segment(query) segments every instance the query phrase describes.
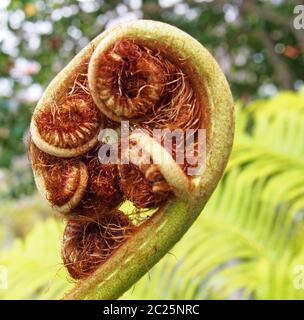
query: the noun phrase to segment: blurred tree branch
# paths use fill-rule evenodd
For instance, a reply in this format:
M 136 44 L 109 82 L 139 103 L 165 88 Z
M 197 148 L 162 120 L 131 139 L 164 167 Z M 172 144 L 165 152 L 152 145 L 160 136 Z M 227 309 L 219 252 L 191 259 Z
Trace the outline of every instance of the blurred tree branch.
M 255 32 L 255 36 L 261 41 L 266 51 L 269 61 L 272 66 L 274 70 L 275 79 L 282 88 L 287 89 L 293 89 L 294 78 L 287 64 L 281 56 L 276 53 L 275 48 L 274 50 L 275 45 L 270 35 L 261 27 Z M 301 32 L 298 33 L 293 27 L 293 20 L 279 14 L 272 10 L 268 10 L 264 7 L 260 5 L 254 0 L 246 0 L 240 1 L 236 0 L 231 3 L 239 7 L 240 13 L 240 20 L 243 25 L 245 18 L 247 14 L 253 14 L 260 17 L 264 20 L 269 21 L 277 25 L 280 25 L 287 29 L 292 30 L 296 38 L 299 43 L 304 43 L 304 34 Z M 221 6 L 223 6 L 228 3 L 223 0 L 215 0 L 215 2 Z
M 264 46 L 269 60 L 273 67 L 276 81 L 279 83 L 282 88 L 287 89 L 293 89 L 294 78 L 287 64 L 281 56 L 276 53 L 275 48 L 274 50 L 275 45 L 271 37 L 263 28 L 259 28 L 256 32 L 257 38 L 262 42 Z M 242 2 L 240 9 L 242 14 L 255 14 L 260 17 L 261 17 L 267 21 L 270 21 L 276 24 L 279 24 L 289 29 L 294 30 L 292 20 L 282 16 L 273 11 L 268 10 L 260 5 L 254 0 L 247 0 Z M 296 39 L 300 41 L 297 36 L 297 33 L 294 32 Z
M 291 73 L 288 66 L 282 58 L 276 53 L 274 48 L 274 44 L 268 33 L 263 29 L 262 28 L 256 31 L 256 35 L 260 41 L 264 44 L 269 60 L 273 66 L 276 80 L 279 83 L 281 87 L 287 89 L 291 89 L 293 88 L 294 78 Z
M 298 44 L 303 44 L 304 42 L 304 33 L 302 30 L 298 30 L 293 27 L 293 19 L 285 16 L 283 16 L 277 13 L 273 10 L 269 10 L 266 8 L 260 5 L 254 0 L 243 0 L 241 7 L 241 10 L 243 10 L 248 13 L 252 13 L 257 15 L 257 16 L 261 17 L 267 21 L 270 21 L 278 25 L 280 25 L 290 29 L 293 33 L 297 40 Z M 301 1 L 295 1 L 299 4 L 303 4 L 303 2 Z M 222 2 L 224 1 L 219 1 Z

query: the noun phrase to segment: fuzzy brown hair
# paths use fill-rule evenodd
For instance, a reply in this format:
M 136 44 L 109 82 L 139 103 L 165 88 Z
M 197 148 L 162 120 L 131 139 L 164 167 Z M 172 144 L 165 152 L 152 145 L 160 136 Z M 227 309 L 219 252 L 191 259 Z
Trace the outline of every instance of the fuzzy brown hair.
M 106 261 L 113 252 L 124 243 L 129 236 L 134 232 L 135 228 L 131 223 L 127 216 L 117 210 L 116 211 L 106 214 L 94 219 L 88 219 L 86 216 L 85 219 L 73 219 L 69 220 L 65 228 L 62 246 L 62 256 L 64 264 L 72 278 L 77 279 L 85 278 L 97 269 L 102 263 Z
M 146 46 L 138 43 L 133 39 L 123 39 L 117 41 L 109 50 L 100 56 L 100 65 L 97 76 L 97 87 L 100 93 L 100 98 L 108 108 L 112 109 L 116 115 L 129 119 L 140 118 L 141 122 L 140 126 L 150 130 L 155 127 L 158 128 L 167 128 L 173 130 L 176 128 L 187 129 L 187 128 L 198 129 L 202 116 L 201 111 L 203 106 L 199 106 L 195 92 L 189 78 L 176 63 L 172 63 L 169 59 L 164 56 L 163 52 L 152 50 Z
M 100 128 L 101 118 L 100 112 L 90 97 L 82 96 L 76 94 L 76 95 L 67 96 L 65 100 L 58 105 L 51 105 L 42 109 L 33 117 L 40 134 L 45 141 L 54 146 L 64 148 L 76 148 L 84 144 L 94 137 L 98 132 Z
M 141 170 L 137 165 L 132 164 L 119 165 L 119 171 L 121 179 L 120 182 L 121 188 L 124 194 L 125 198 L 133 202 L 137 208 L 146 208 L 157 207 L 169 198 L 171 192 L 170 188 L 160 173 L 154 165 L 142 167 Z
M 74 194 L 78 187 L 80 179 L 80 173 L 79 169 L 80 165 L 78 159 L 63 159 L 52 156 L 47 154 L 36 147 L 31 138 L 29 138 L 28 145 L 29 153 L 29 157 L 33 167 L 35 171 L 36 170 L 42 175 L 44 180 L 49 202 L 54 205 L 59 206 L 63 205 L 69 201 Z M 69 181 L 69 188 L 65 188 L 65 186 Z M 64 189 L 67 192 L 63 192 Z
M 119 183 L 119 178 L 118 169 L 116 164 L 101 164 L 98 157 L 98 152 L 100 145 L 98 145 L 80 158 L 86 165 L 88 170 L 88 186 L 85 194 L 79 205 L 74 210 L 75 213 L 83 215 L 100 215 L 108 212 L 113 208 L 119 205 L 123 198 Z

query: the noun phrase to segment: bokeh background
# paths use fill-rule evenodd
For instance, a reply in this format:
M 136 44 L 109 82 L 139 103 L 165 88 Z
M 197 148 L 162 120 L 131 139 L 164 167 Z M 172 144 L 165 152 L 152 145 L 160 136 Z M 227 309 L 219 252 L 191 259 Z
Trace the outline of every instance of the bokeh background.
M 165 21 L 188 32 L 206 46 L 217 59 L 228 79 L 236 101 L 237 129 L 233 152 L 224 177 L 200 218 L 186 235 L 169 254 L 129 291 L 122 297 L 132 299 L 300 299 L 304 298 L 304 117 L 304 29 L 294 29 L 295 6 L 303 1 L 273 0 L 269 1 L 245 0 L 226 1 L 218 0 L 161 0 L 157 1 L 129 0 L 122 1 L 82 0 L 0 0 L 0 279 L 7 271 L 9 287 L 0 286 L 0 299 L 58 299 L 74 283 L 67 276 L 60 259 L 60 244 L 63 225 L 36 192 L 24 142 L 33 109 L 47 84 L 89 41 L 105 29 L 123 21 L 142 18 Z

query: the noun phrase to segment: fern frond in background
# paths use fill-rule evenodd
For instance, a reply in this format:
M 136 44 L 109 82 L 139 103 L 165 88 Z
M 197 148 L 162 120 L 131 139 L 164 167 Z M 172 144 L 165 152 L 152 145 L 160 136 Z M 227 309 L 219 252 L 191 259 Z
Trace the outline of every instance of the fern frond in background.
M 295 285 L 295 267 L 304 264 L 304 223 L 303 219 L 304 209 L 304 89 L 298 93 L 283 92 L 269 100 L 259 100 L 245 107 L 238 106 L 236 138 L 232 155 L 224 177 L 203 213 L 182 240 L 156 266 L 121 298 L 125 299 L 304 299 L 304 289 L 297 289 Z M 0 263 L 9 269 L 9 289 L 0 291 L 0 299 L 58 299 L 73 284 L 67 277 L 60 260 L 60 244 L 62 232 L 62 223 L 51 217 L 45 221 L 40 221 L 24 240 L 16 240 L 10 248 L 1 250 Z
M 51 218 L 43 222 L 38 222 L 34 228 L 24 240 L 16 240 L 11 248 L 7 251 L 2 252 L 0 259 L 0 264 L 7 267 L 8 271 L 8 289 L 4 290 L 0 290 L 0 299 L 35 299 L 39 298 L 48 299 L 56 299 L 73 283 L 68 281 L 64 266 L 60 260 L 60 250 L 61 238 L 63 230 L 63 224 Z

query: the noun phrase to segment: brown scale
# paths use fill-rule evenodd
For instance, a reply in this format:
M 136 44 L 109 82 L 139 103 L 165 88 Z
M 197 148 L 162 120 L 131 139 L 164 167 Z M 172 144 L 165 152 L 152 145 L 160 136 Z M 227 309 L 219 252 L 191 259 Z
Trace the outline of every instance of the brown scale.
M 94 103 L 92 99 L 86 96 L 75 94 L 76 95 L 67 96 L 59 105 L 51 105 L 42 109 L 35 115 L 34 120 L 35 121 L 40 134 L 45 141 L 54 146 L 62 148 L 76 148 L 91 140 L 99 131 L 101 122 L 101 116 L 100 112 Z
M 141 118 L 140 127 L 150 130 L 154 128 L 167 128 L 172 130 L 179 128 L 184 130 L 188 128 L 199 129 L 200 123 L 202 106 L 198 105 L 197 98 L 191 82 L 179 66 L 171 62 L 159 52 L 156 52 L 143 45 L 136 43 L 136 40 L 130 39 L 124 39 L 116 42 L 107 52 L 100 56 L 100 67 L 97 76 L 97 87 L 100 94 L 100 98 L 110 110 L 123 119 L 131 119 Z
M 47 154 L 38 149 L 29 137 L 29 152 L 30 160 L 34 169 L 38 171 L 43 177 L 45 184 L 46 189 L 48 193 L 48 201 L 54 205 L 61 206 L 68 202 L 72 197 L 76 191 L 78 187 L 80 179 L 79 161 L 76 159 L 61 159 Z
M 99 69 L 97 87 L 100 93 L 100 97 L 108 108 L 115 112 L 119 116 L 127 118 L 139 118 L 150 112 L 160 98 L 163 92 L 166 80 L 165 71 L 160 60 L 154 57 L 149 49 L 139 46 L 132 40 L 125 39 L 116 42 L 114 46 L 100 58 L 102 62 Z
M 119 167 L 120 181 L 120 185 L 126 199 L 132 201 L 137 208 L 146 208 L 157 207 L 169 198 L 171 192 L 170 188 L 160 173 L 155 165 L 146 165 L 139 167 L 133 164 L 125 164 L 120 166 Z
M 62 246 L 62 256 L 64 264 L 72 278 L 77 279 L 84 278 L 93 273 L 102 263 L 106 261 L 109 257 L 117 248 L 121 246 L 132 233 L 134 229 L 129 219 L 120 211 L 116 210 L 116 211 L 103 215 L 95 220 L 86 218 L 84 219 L 73 219 L 69 220 L 65 228 Z
M 86 192 L 80 203 L 74 210 L 75 213 L 93 216 L 99 215 L 107 212 L 121 203 L 123 196 L 119 186 L 119 178 L 118 169 L 116 164 L 101 164 L 98 158 L 98 152 L 100 145 L 98 145 L 80 159 L 87 165 L 88 173 L 88 184 Z

